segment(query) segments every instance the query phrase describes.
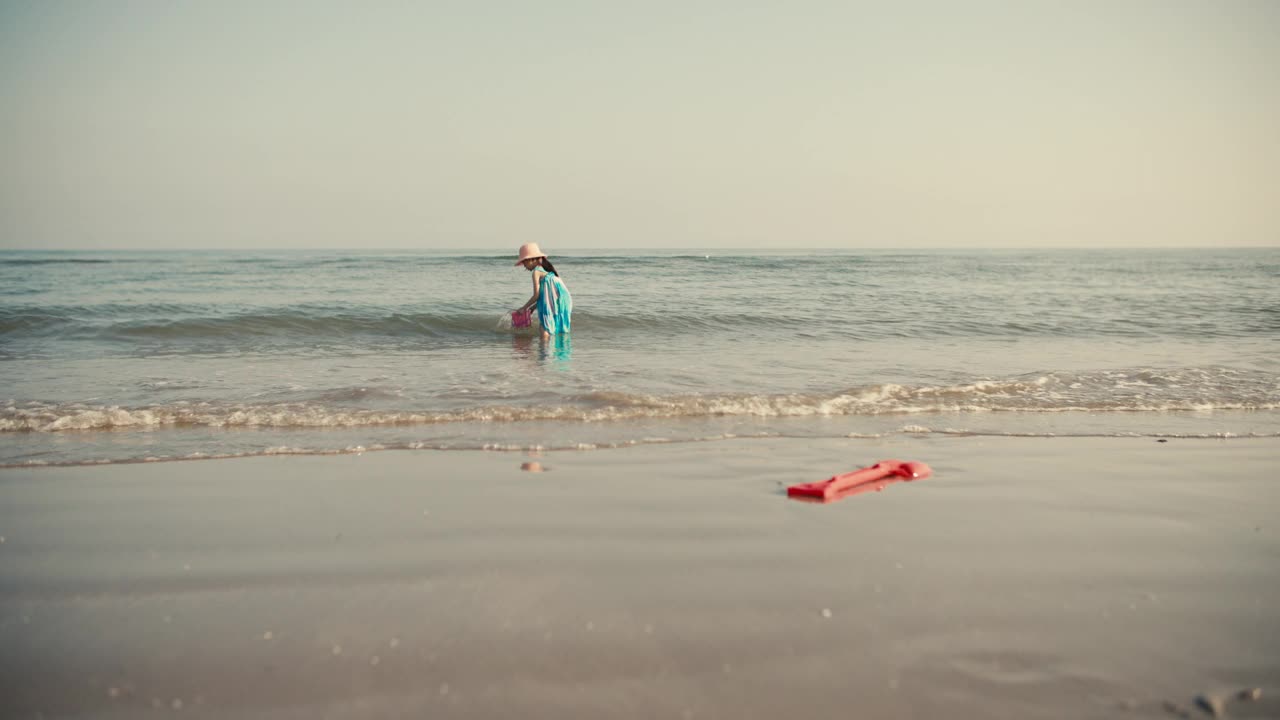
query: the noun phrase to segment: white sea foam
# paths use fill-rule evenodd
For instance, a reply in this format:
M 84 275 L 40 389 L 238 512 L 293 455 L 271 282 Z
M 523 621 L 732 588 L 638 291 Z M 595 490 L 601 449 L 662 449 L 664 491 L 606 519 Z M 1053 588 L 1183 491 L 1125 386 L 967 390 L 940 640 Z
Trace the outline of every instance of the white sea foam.
M 394 410 L 350 408 L 326 402 L 239 404 L 185 401 L 141 407 L 106 406 L 83 403 L 9 403 L 0 409 L 0 432 L 49 432 L 145 429 L 164 427 L 252 428 L 344 428 L 431 425 L 449 423 L 499 424 L 544 421 L 593 423 L 660 419 L 736 417 L 783 418 L 1009 412 L 1015 413 L 1182 412 L 1208 413 L 1231 410 L 1274 410 L 1280 408 L 1280 389 L 1253 386 L 1232 392 L 1210 388 L 1194 396 L 1182 392 L 1125 394 L 1114 384 L 1098 387 L 1096 381 L 1091 392 L 1062 392 L 1081 382 L 1074 375 L 1069 382 L 1059 378 L 1039 377 L 1033 380 L 987 381 L 945 386 L 874 385 L 828 395 L 804 394 L 702 394 L 668 395 L 598 392 L 521 405 L 484 405 L 443 410 Z M 1205 398 L 1213 390 L 1217 397 Z

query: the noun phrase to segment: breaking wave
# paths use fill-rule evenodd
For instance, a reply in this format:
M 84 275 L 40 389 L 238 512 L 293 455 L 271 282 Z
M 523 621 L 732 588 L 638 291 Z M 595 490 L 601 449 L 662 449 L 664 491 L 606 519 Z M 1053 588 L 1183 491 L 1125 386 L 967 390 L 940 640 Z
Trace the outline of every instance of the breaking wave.
M 1188 412 L 1280 409 L 1280 391 L 1271 378 L 1223 368 L 1191 368 L 1176 370 L 1103 371 L 1091 374 L 1051 374 L 1008 380 L 988 380 L 946 386 L 874 384 L 827 394 L 752 394 L 732 393 L 655 395 L 629 392 L 601 391 L 544 399 L 443 409 L 421 408 L 387 409 L 355 408 L 342 404 L 361 399 L 398 400 L 398 394 L 373 388 L 339 388 L 326 390 L 304 401 L 261 403 L 190 401 L 138 406 L 11 401 L 0 409 L 0 432 L 47 432 L 159 428 L 170 426 L 229 428 L 346 428 L 464 423 L 516 423 L 534 421 L 601 422 L 679 418 L 747 417 L 770 418 L 943 413 Z

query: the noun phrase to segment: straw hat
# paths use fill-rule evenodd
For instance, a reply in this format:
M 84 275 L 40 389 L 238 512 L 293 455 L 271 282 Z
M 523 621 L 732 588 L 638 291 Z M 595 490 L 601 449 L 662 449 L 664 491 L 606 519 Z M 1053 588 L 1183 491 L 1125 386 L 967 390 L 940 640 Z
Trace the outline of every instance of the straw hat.
M 517 266 L 530 259 L 534 259 L 546 257 L 541 251 L 536 243 L 526 243 L 519 248 L 519 258 L 515 264 Z

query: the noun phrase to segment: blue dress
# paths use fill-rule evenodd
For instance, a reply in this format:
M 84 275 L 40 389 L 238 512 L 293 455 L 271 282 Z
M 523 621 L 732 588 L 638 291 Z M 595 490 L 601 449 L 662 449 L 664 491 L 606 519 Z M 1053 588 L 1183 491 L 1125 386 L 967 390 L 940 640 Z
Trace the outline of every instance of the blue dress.
M 570 332 L 572 304 L 571 296 L 567 288 L 556 273 L 548 272 L 541 277 L 537 305 L 538 315 L 542 330 L 552 335 Z

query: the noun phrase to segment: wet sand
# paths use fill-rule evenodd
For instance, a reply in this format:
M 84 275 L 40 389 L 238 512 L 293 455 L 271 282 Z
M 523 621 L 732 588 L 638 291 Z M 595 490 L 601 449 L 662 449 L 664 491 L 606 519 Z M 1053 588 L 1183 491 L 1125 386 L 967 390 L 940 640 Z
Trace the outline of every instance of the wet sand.
M 6 717 L 154 717 L 157 711 L 214 718 L 829 718 L 1013 718 L 1210 717 L 1194 700 L 1260 687 L 1261 699 L 1226 704 L 1231 717 L 1280 717 L 1280 440 L 900 437 L 890 439 L 729 441 L 574 453 L 386 452 L 357 456 L 265 458 L 0 472 L 0 699 Z M 891 457 L 929 462 L 936 476 L 824 506 L 790 501 L 782 489 Z

